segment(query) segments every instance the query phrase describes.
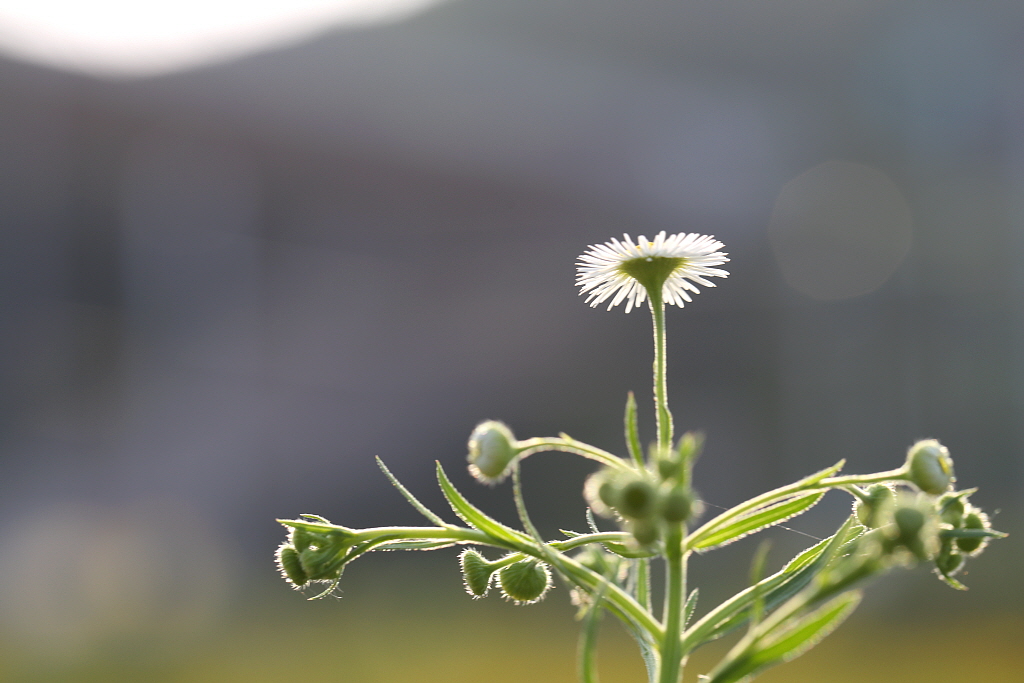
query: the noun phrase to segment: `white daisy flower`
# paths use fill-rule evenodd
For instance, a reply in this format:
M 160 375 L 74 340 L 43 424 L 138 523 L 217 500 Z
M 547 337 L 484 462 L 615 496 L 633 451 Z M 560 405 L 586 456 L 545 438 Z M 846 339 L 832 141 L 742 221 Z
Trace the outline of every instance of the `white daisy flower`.
M 627 313 L 644 302 L 648 295 L 648 288 L 661 286 L 663 302 L 681 307 L 692 300 L 689 292 L 700 293 L 694 282 L 709 287 L 715 286 L 707 277 L 728 277 L 728 272 L 715 267 L 729 261 L 726 254 L 719 251 L 724 245 L 710 236 L 693 233 L 680 233 L 667 237 L 663 230 L 651 241 L 641 234 L 635 244 L 627 233 L 622 241 L 615 239 L 600 245 L 592 245 L 578 258 L 576 284 L 581 287 L 580 294 L 588 293 L 586 302 L 595 307 L 612 297 L 608 310 L 625 300 Z

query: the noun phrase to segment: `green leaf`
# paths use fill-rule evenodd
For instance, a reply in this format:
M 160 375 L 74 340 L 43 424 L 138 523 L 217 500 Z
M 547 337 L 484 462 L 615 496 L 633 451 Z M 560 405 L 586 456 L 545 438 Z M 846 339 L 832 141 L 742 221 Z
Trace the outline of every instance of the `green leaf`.
M 812 578 L 836 558 L 848 553 L 864 529 L 851 516 L 834 535 L 812 546 L 795 557 L 777 573 L 738 593 L 705 615 L 684 634 L 684 650 L 691 651 L 704 644 L 720 637 L 743 625 L 749 618 L 751 609 L 760 591 L 766 611 L 770 611 L 790 598 L 806 586 Z
M 688 546 L 693 549 L 704 551 L 730 543 L 750 534 L 780 523 L 804 512 L 817 503 L 824 495 L 823 490 L 794 496 L 764 507 L 756 508 L 750 512 L 730 521 L 726 521 L 720 526 L 712 524 L 706 525 L 697 531 L 690 539 Z
M 448 524 L 439 516 L 424 505 L 403 486 L 385 465 L 380 457 L 376 455 L 376 460 L 378 465 L 394 487 L 403 495 L 412 506 L 429 520 L 442 528 Z
M 941 530 L 938 534 L 940 538 L 950 538 L 954 539 L 961 538 L 974 539 L 997 538 L 1004 538 L 1009 534 L 994 530 L 982 529 L 965 528 L 961 529 L 947 529 Z
M 699 594 L 698 588 L 694 588 L 687 598 L 683 607 L 683 616 L 681 622 L 684 629 L 692 616 L 695 610 Z
M 437 461 L 437 476 L 441 489 L 454 512 L 469 525 L 487 534 L 501 544 L 513 549 L 519 550 L 525 546 L 530 547 L 534 546 L 533 540 L 528 535 L 507 526 L 493 519 L 468 502 L 454 487 L 446 475 L 440 463 Z
M 858 591 L 850 591 L 837 597 L 805 616 L 784 621 L 767 632 L 751 639 L 737 652 L 731 652 L 708 676 L 707 683 L 735 683 L 755 674 L 775 664 L 794 659 L 808 650 L 833 631 L 855 608 L 861 599 Z
M 628 395 L 624 418 L 625 436 L 628 450 L 631 457 L 638 467 L 643 468 L 644 466 L 643 452 L 638 433 L 637 414 L 637 406 L 634 394 L 631 390 Z

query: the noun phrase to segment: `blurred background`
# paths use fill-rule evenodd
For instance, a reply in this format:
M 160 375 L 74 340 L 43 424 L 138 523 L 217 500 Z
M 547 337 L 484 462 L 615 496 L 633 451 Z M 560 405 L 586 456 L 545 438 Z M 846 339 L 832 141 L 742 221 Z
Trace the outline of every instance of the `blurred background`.
M 709 504 L 726 506 L 846 458 L 849 473 L 897 467 L 914 439 L 937 436 L 952 450 L 961 484 L 1010 536 L 967 567 L 968 594 L 949 590 L 924 568 L 892 572 L 870 588 L 864 605 L 834 637 L 762 681 L 1020 681 L 1024 626 L 1024 5 L 1016 2 L 814 1 L 308 0 L 283 11 L 273 3 L 146 3 L 148 10 L 54 1 L 0 4 L 0 679 L 7 681 L 268 682 L 299 678 L 350 683 L 573 680 L 575 626 L 563 585 L 540 606 L 522 608 L 464 595 L 453 550 L 367 557 L 346 570 L 340 599 L 308 603 L 277 577 L 271 556 L 285 534 L 273 519 L 314 512 L 351 527 L 419 522 L 374 466 L 376 454 L 430 507 L 445 509 L 432 474 L 439 459 L 471 501 L 513 523 L 509 486 L 480 488 L 464 472 L 465 440 L 478 420 L 501 418 L 522 438 L 562 432 L 621 453 L 621 414 L 628 390 L 638 392 L 644 438 L 653 438 L 648 315 L 587 308 L 573 288 L 575 256 L 620 233 L 707 232 L 726 242 L 732 276 L 669 315 L 670 394 L 678 428 L 707 432 L 696 484 Z M 524 493 L 545 534 L 584 526 L 581 486 L 591 463 L 548 453 L 525 463 Z M 705 608 L 743 587 L 754 543 L 746 540 L 692 563 Z M 773 535 L 773 568 L 839 524 L 850 502 L 836 495 Z M 639 657 L 619 627 L 608 622 L 601 661 L 606 681 L 644 681 Z M 699 652 L 686 680 L 707 669 L 725 645 Z

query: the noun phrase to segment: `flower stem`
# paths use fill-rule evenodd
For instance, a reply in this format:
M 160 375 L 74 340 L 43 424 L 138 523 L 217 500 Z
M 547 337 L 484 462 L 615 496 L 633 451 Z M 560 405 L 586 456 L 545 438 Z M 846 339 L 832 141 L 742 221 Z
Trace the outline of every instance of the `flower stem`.
M 598 448 L 571 438 L 566 435 L 558 437 L 536 437 L 517 442 L 520 460 L 535 453 L 550 451 L 564 452 L 579 455 L 596 461 L 606 466 L 626 471 L 630 466 L 627 461 L 613 454 Z
M 672 418 L 668 406 L 666 373 L 667 369 L 665 319 L 665 305 L 660 291 L 648 291 L 649 300 L 653 321 L 654 345 L 654 393 L 657 425 L 658 445 L 661 450 L 668 450 L 671 446 L 673 434 Z

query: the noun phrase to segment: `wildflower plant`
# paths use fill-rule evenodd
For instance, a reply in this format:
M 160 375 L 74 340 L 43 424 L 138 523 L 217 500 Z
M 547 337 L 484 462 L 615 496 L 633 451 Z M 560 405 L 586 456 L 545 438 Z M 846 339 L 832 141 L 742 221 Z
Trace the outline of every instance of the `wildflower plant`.
M 766 492 L 702 521 L 703 505 L 692 484 L 692 468 L 702 449 L 702 435 L 688 432 L 676 438 L 667 396 L 665 314 L 667 304 L 683 307 L 699 289 L 729 275 L 719 267 L 728 261 L 722 244 L 710 236 L 660 233 L 652 240 L 629 237 L 590 247 L 577 262 L 577 284 L 592 307 L 608 301 L 610 309 L 624 302 L 626 313 L 647 303 L 653 319 L 656 440 L 644 451 L 637 428 L 637 404 L 630 392 L 624 416 L 626 458 L 563 435 L 518 440 L 506 424 L 490 420 L 476 426 L 468 441 L 469 471 L 482 483 L 495 484 L 510 476 L 521 530 L 500 523 L 473 505 L 455 488 L 438 462 L 436 479 L 460 524 L 452 524 L 422 504 L 377 460 L 386 477 L 431 526 L 352 529 L 311 514 L 281 521 L 289 535 L 276 554 L 281 573 L 296 588 L 324 585 L 317 598 L 334 591 L 347 564 L 366 552 L 382 550 L 430 550 L 457 545 L 467 546 L 458 557 L 467 592 L 476 599 L 496 590 L 513 603 L 526 606 L 544 598 L 556 577 L 570 587 L 582 624 L 579 652 L 579 677 L 585 683 L 597 681 L 595 650 L 598 619 L 605 611 L 620 619 L 639 646 L 651 683 L 678 683 L 688 656 L 702 645 L 745 627 L 744 635 L 701 680 L 707 683 L 745 682 L 770 666 L 799 656 L 836 628 L 856 608 L 863 583 L 895 566 L 930 563 L 939 578 L 955 589 L 965 589 L 956 577 L 968 559 L 979 555 L 990 540 L 1006 535 L 992 529 L 988 516 L 969 501 L 975 489 L 957 490 L 949 451 L 933 438 L 912 444 L 901 467 L 864 475 L 841 475 L 842 461 L 788 485 Z M 687 562 L 694 553 L 705 553 L 805 513 L 832 489 L 853 497 L 853 511 L 834 534 L 801 552 L 776 573 L 763 577 L 764 552 L 755 553 L 750 586 L 703 613 L 697 609 L 698 590 L 687 586 Z M 564 538 L 549 541 L 539 534 L 527 511 L 518 474 L 524 457 L 544 451 L 562 451 L 594 460 L 601 466 L 585 483 L 588 531 L 563 531 Z M 661 581 L 665 600 L 659 611 L 652 604 L 652 582 Z M 599 530 L 594 514 L 614 521 L 617 530 Z

